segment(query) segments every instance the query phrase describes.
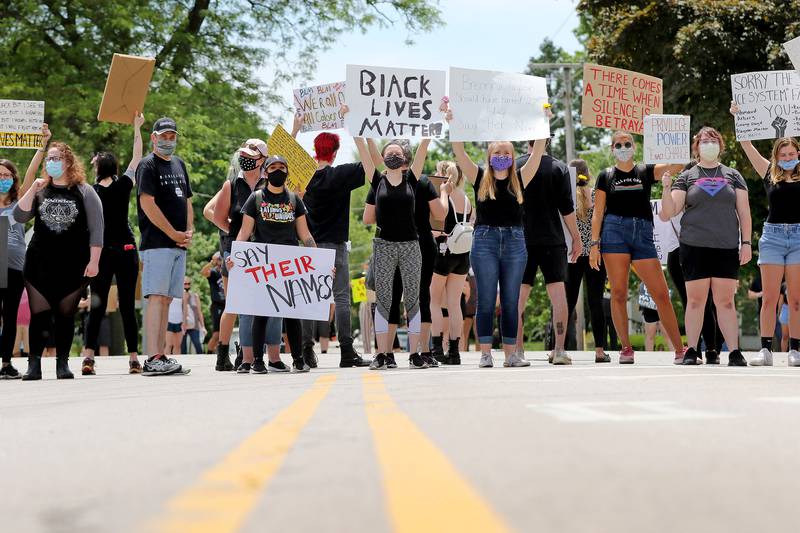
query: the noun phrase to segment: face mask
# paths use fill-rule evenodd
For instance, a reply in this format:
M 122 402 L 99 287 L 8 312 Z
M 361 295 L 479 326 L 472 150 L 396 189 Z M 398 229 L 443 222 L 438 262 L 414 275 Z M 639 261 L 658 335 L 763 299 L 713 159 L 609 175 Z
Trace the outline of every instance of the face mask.
M 405 164 L 405 160 L 402 156 L 395 154 L 389 154 L 384 158 L 384 162 L 385 166 L 389 169 L 394 170 L 399 168 Z
M 60 178 L 63 174 L 63 163 L 60 161 L 46 161 L 46 172 L 51 178 L 56 179 Z
M 800 165 L 800 160 L 796 159 L 791 160 L 781 160 L 777 162 L 778 166 L 782 168 L 783 170 L 788 171 L 792 171 L 799 163 Z
M 9 192 L 10 191 L 13 184 L 13 179 L 11 178 L 7 178 L 5 179 L 0 179 L 0 194 L 4 194 Z
M 172 139 L 172 141 L 159 139 L 156 144 L 156 148 L 159 153 L 164 156 L 170 156 L 174 153 L 176 149 L 177 141 Z
M 716 161 L 720 153 L 720 145 L 716 142 L 704 142 L 699 144 L 698 151 L 701 159 L 708 161 Z
M 251 171 L 257 168 L 258 164 L 258 160 L 240 156 L 239 159 L 239 163 L 241 170 L 246 171 Z
M 268 177 L 269 184 L 275 187 L 283 187 L 286 181 L 288 174 L 285 170 L 275 170 L 268 173 L 267 177 Z
M 490 166 L 496 171 L 500 171 L 505 170 L 511 167 L 513 163 L 513 157 L 506 155 L 493 155 L 490 159 Z
M 613 148 L 613 154 L 616 159 L 621 162 L 626 162 L 630 161 L 633 157 L 635 152 L 634 148 Z

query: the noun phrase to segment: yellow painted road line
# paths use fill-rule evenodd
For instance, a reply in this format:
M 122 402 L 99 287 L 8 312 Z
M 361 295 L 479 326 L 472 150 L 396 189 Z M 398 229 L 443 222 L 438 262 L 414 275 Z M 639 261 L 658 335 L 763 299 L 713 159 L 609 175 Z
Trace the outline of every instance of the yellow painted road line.
M 398 533 L 487 532 L 510 531 L 504 522 L 459 473 L 446 457 L 398 407 L 388 393 L 381 377 L 375 374 L 365 374 L 363 380 L 363 389 L 367 415 L 383 476 L 383 484 L 392 525 Z
M 180 493 L 167 504 L 166 511 L 152 526 L 152 530 L 164 533 L 217 533 L 234 532 L 238 530 L 284 461 L 299 435 L 331 388 L 336 376 L 321 376 L 315 381 L 311 388 L 248 438 L 219 463 L 205 472 L 196 483 Z

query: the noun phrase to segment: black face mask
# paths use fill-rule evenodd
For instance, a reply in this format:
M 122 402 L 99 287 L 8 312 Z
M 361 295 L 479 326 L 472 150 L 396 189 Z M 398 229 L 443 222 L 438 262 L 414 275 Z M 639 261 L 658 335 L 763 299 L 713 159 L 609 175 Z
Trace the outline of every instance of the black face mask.
M 399 168 L 405 164 L 405 158 L 399 155 L 395 154 L 388 154 L 384 159 L 384 163 L 387 168 L 394 170 Z
M 275 187 L 283 187 L 286 181 L 288 174 L 285 170 L 275 170 L 267 174 L 269 184 Z
M 243 156 L 239 156 L 239 164 L 242 171 L 251 171 L 256 169 L 258 165 L 258 160 L 249 158 Z

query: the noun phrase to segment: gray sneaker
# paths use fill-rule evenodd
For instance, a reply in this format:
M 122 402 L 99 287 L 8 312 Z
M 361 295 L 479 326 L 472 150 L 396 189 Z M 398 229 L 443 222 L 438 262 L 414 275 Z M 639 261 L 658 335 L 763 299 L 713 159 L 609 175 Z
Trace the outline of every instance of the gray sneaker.
M 572 365 L 572 360 L 564 350 L 553 350 L 553 356 L 552 365 Z
M 485 353 L 481 355 L 480 363 L 479 364 L 479 368 L 489 368 L 493 367 L 493 359 L 491 353 Z
M 749 362 L 750 366 L 773 366 L 773 356 L 771 351 L 766 348 L 762 348 Z
M 147 359 L 143 366 L 143 375 L 146 376 L 169 375 L 182 372 L 182 366 L 173 359 L 168 358 L 160 353 Z
M 519 352 L 515 352 L 504 361 L 503 366 L 506 367 L 527 367 L 531 365 L 531 363 L 520 356 Z
M 800 353 L 796 350 L 790 350 L 788 354 L 788 366 L 793 367 L 800 367 Z

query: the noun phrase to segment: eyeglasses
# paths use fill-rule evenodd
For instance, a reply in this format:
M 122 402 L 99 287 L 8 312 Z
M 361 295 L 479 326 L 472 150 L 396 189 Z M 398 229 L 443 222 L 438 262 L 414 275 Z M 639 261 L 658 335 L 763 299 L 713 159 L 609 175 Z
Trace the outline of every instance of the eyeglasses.
M 624 146 L 624 148 L 628 149 L 632 147 L 632 143 L 630 142 L 625 142 L 623 146 L 623 144 L 619 143 L 615 143 L 614 146 L 615 149 L 620 149 Z
M 1 174 L 0 175 L 0 179 L 13 179 L 14 177 L 14 175 L 10 173 L 3 173 Z
M 45 162 L 61 162 L 62 160 L 63 159 L 59 156 L 49 156 L 45 158 Z

